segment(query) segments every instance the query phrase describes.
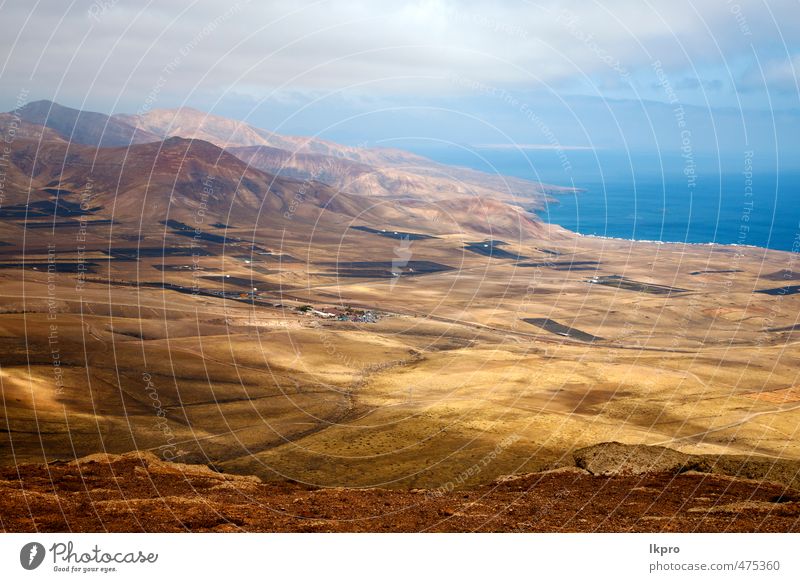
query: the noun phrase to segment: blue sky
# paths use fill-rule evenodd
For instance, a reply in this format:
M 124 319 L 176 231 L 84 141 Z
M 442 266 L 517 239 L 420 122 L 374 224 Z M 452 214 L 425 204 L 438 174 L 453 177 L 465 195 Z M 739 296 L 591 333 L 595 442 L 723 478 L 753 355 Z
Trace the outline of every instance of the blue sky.
M 136 112 L 187 105 L 233 117 L 285 133 L 318 135 L 355 144 L 420 142 L 499 146 L 519 145 L 567 149 L 576 147 L 678 153 L 688 130 L 692 149 L 698 154 L 739 156 L 747 147 L 792 161 L 800 151 L 800 108 L 797 72 L 800 67 L 800 21 L 797 1 L 684 1 L 657 2 L 401 1 L 308 1 L 149 3 L 120 0 L 15 2 L 2 4 L 0 26 L 6 54 L 0 70 L 0 100 L 7 111 L 22 93 L 29 99 L 51 99 L 70 106 L 108 112 Z

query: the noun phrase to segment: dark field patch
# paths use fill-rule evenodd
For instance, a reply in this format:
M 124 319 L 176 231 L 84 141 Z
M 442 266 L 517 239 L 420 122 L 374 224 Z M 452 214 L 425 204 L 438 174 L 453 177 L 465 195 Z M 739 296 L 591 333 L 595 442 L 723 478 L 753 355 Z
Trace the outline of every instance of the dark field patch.
M 281 263 L 300 263 L 301 260 L 287 254 L 274 254 L 267 251 L 259 252 L 249 255 L 233 255 L 233 257 L 244 261 L 250 261 L 251 263 L 256 260 L 260 260 Z
M 597 261 L 541 261 L 537 262 L 520 263 L 516 266 L 523 267 L 551 268 L 558 271 L 591 271 L 596 270 L 600 267 L 600 263 Z
M 617 275 L 600 277 L 590 281 L 593 284 L 619 288 L 626 290 L 658 295 L 671 295 L 677 293 L 683 293 L 689 291 L 684 289 L 655 284 L 640 282 Z
M 115 334 L 142 340 L 150 339 L 140 332 L 135 331 L 131 330 L 119 330 L 109 329 Z
M 132 259 L 160 257 L 165 256 L 179 256 L 183 257 L 196 256 L 216 256 L 207 249 L 186 247 L 170 247 L 142 248 L 128 247 L 126 248 L 115 248 L 107 250 L 111 255 L 116 258 Z
M 796 324 L 788 326 L 767 329 L 767 331 L 772 332 L 798 331 L 800 331 L 800 324 Z
M 541 328 L 554 334 L 585 342 L 601 341 L 604 339 L 587 333 L 565 325 L 548 318 L 524 318 L 523 321 L 527 323 Z
M 597 407 L 601 407 L 605 404 L 609 403 L 618 398 L 628 397 L 630 393 L 622 390 L 603 388 L 599 388 L 592 385 L 565 383 L 561 387 L 548 390 L 548 404 L 562 406 L 568 411 L 580 414 L 589 414 L 597 411 Z
M 784 269 L 772 273 L 759 275 L 759 279 L 762 279 L 772 281 L 789 281 L 800 280 L 800 272 L 796 272 L 788 269 Z
M 172 219 L 158 221 L 162 224 L 174 230 L 194 231 L 194 228 L 182 222 Z
M 99 264 L 94 262 L 58 262 L 54 263 L 40 262 L 27 262 L 23 264 L 20 262 L 4 262 L 0 264 L 0 269 L 21 269 L 32 270 L 42 272 L 47 272 L 49 266 L 54 265 L 56 272 L 63 273 L 75 273 L 79 272 L 88 273 L 94 273 Z
M 61 221 L 25 222 L 24 226 L 27 229 L 47 229 L 76 228 L 83 227 L 88 228 L 100 225 L 106 226 L 119 223 L 110 219 L 99 219 L 97 220 L 86 221 L 72 220 Z
M 222 235 L 218 235 L 201 231 L 201 232 L 180 230 L 181 231 L 172 231 L 176 234 L 182 236 L 190 237 L 196 240 L 202 240 L 218 244 L 223 244 L 227 242 L 235 242 L 239 240 L 238 238 L 229 239 Z
M 417 261 L 409 261 L 404 265 L 397 265 L 389 261 L 367 261 L 326 263 L 336 269 L 336 273 L 321 273 L 322 276 L 336 276 L 348 278 L 391 278 L 423 275 L 454 270 L 453 267 L 431 261 L 421 260 Z
M 791 286 L 787 286 L 776 288 L 760 290 L 755 291 L 755 293 L 765 294 L 773 296 L 779 296 L 792 295 L 800 293 L 800 285 L 795 285 Z
M 480 242 L 474 242 L 466 243 L 464 248 L 475 253 L 493 258 L 506 259 L 513 259 L 518 260 L 528 258 L 528 257 L 512 253 L 497 247 L 506 245 L 505 241 L 493 240 L 487 240 Z
M 214 272 L 220 271 L 217 268 L 203 267 L 193 264 L 187 265 L 169 265 L 161 264 L 159 265 L 151 265 L 154 269 L 165 272 L 184 272 L 191 271 Z
M 250 295 L 235 291 L 201 288 L 164 282 L 145 282 L 123 281 L 115 281 L 95 279 L 90 279 L 91 282 L 118 286 L 140 288 L 151 288 L 160 289 L 178 292 L 184 294 L 231 300 L 264 307 L 273 307 L 276 305 L 271 302 L 260 300 Z M 293 289 L 288 287 L 281 288 L 275 284 L 273 289 L 264 289 L 268 291 L 285 291 Z
M 51 217 L 62 218 L 74 217 L 91 214 L 102 208 L 100 207 L 94 207 L 83 211 L 80 204 L 63 200 L 44 200 L 31 203 L 27 205 L 23 204 L 11 205 L 4 208 L 0 209 L 0 218 L 18 219 Z
M 258 288 L 260 290 L 279 289 L 280 285 L 262 280 L 226 275 L 208 275 L 201 277 L 202 279 L 222 284 L 227 287 L 238 287 L 243 289 L 250 290 L 254 287 Z
M 417 233 L 413 233 L 391 230 L 393 229 L 376 229 L 365 226 L 352 226 L 350 229 L 357 230 L 390 238 L 397 239 L 418 240 L 439 238 L 434 236 Z
M 744 271 L 737 269 L 732 269 L 730 270 L 703 270 L 690 272 L 689 274 L 693 276 L 708 274 L 721 274 L 740 273 Z
M 171 219 L 159 222 L 172 229 L 173 233 L 182 236 L 190 237 L 196 240 L 202 240 L 218 244 L 223 244 L 227 242 L 239 242 L 241 239 L 234 237 L 229 238 L 225 236 L 205 232 L 200 229 L 197 229 L 179 221 Z
M 250 263 L 252 264 L 247 265 L 252 272 L 256 272 L 261 274 L 268 275 L 278 273 L 281 271 L 277 269 L 271 269 L 267 267 L 261 265 Z

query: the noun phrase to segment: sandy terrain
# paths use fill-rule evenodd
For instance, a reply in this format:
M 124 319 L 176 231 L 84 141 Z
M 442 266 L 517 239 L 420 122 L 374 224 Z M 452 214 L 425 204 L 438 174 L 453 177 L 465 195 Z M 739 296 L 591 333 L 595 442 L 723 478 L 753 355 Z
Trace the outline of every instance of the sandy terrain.
M 570 465 L 577 450 L 604 442 L 664 446 L 707 463 L 721 456 L 738 466 L 799 459 L 800 290 L 797 286 L 797 254 L 745 247 L 642 243 L 577 236 L 526 213 L 513 191 L 498 192 L 498 177 L 462 170 L 452 197 L 438 165 L 416 167 L 412 189 L 393 178 L 396 168 L 415 161 L 392 150 L 340 150 L 355 165 L 385 163 L 380 196 L 342 191 L 308 177 L 318 159 L 296 160 L 295 178 L 272 177 L 210 143 L 171 137 L 162 142 L 96 149 L 88 129 L 81 144 L 21 137 L 14 144 L 0 220 L 0 461 L 13 489 L 13 466 L 26 466 L 33 477 L 49 466 L 69 474 L 69 461 L 91 454 L 147 451 L 161 458 L 278 484 L 264 495 L 300 487 L 381 488 L 367 495 L 407 502 L 413 489 L 457 488 L 476 492 L 501 478 Z M 529 204 L 557 191 L 514 180 Z M 711 528 L 723 523 L 686 518 L 678 528 Z M 621 491 L 633 485 L 626 475 L 612 475 L 608 485 Z M 435 527 L 429 516 L 397 527 L 414 530 Z M 661 528 L 636 518 L 608 528 Z M 224 124 L 203 126 L 221 144 L 229 127 Z M 554 478 L 578 478 L 580 490 L 590 492 L 598 483 L 584 475 Z M 251 527 L 292 529 L 300 526 L 262 520 Z M 675 501 L 699 478 L 683 475 Z M 276 146 L 251 133 L 244 146 Z M 741 502 L 754 486 L 742 484 L 731 503 Z M 454 529 L 480 529 L 479 521 L 465 522 Z M 661 475 L 652 487 L 668 487 Z M 511 529 L 514 520 L 490 528 Z M 768 527 L 795 527 L 785 520 Z M 590 520 L 584 529 L 606 527 Z
M 227 471 L 326 486 L 437 487 L 492 453 L 492 461 L 467 481 L 475 485 L 503 475 L 536 471 L 557 462 L 577 448 L 604 441 L 668 445 L 684 452 L 800 458 L 796 433 L 800 411 L 794 398 L 799 356 L 795 331 L 771 331 L 796 324 L 800 295 L 773 296 L 752 291 L 777 285 L 758 276 L 792 268 L 795 255 L 757 249 L 628 243 L 564 235 L 524 245 L 504 246 L 527 259 L 498 259 L 463 250 L 470 237 L 449 236 L 412 242 L 413 258 L 455 267 L 445 272 L 386 278 L 337 276 L 337 262 L 392 260 L 398 240 L 347 229 L 333 248 L 328 239 L 286 243 L 275 252 L 295 262 L 207 243 L 210 255 L 199 257 L 202 275 L 223 273 L 235 279 L 198 279 L 198 271 L 182 269 L 192 257 L 141 257 L 139 261 L 101 260 L 78 290 L 76 273 L 59 273 L 50 290 L 46 271 L 1 269 L 2 307 L 0 338 L 4 352 L 2 383 L 5 409 L 2 456 L 4 463 L 64 460 L 99 451 L 122 453 L 139 447 L 187 462 L 212 463 Z M 296 311 L 305 303 L 321 311 L 348 306 L 379 312 L 378 322 L 336 321 Z M 591 283 L 593 277 L 620 275 L 632 281 L 687 290 L 667 295 Z M 602 339 L 588 342 L 524 322 L 528 318 L 544 318 Z M 566 260 L 597 263 L 591 272 L 552 265 Z M 75 243 L 56 229 L 57 246 L 67 257 Z M 255 302 L 239 294 L 250 290 L 248 280 L 262 287 Z M 693 271 L 724 270 L 734 265 L 738 272 L 695 275 Z M 231 291 L 233 300 L 206 293 L 214 289 Z M 53 366 L 53 347 L 58 347 L 59 368 Z M 21 252 L 7 246 L 1 251 L 11 257 Z M 56 345 L 48 343 L 56 325 Z M 258 242 L 274 248 L 274 239 Z

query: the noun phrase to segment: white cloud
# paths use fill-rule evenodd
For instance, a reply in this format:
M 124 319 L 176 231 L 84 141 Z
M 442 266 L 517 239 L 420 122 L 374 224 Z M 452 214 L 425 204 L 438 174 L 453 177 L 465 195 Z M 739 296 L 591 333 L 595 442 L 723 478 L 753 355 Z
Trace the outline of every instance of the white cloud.
M 442 94 L 457 89 L 449 80 L 455 74 L 494 84 L 561 87 L 576 83 L 597 88 L 626 86 L 631 80 L 627 74 L 645 71 L 656 58 L 681 77 L 699 76 L 694 70 L 717 66 L 724 75 L 728 63 L 752 54 L 750 46 L 779 53 L 787 50 L 774 40 L 800 38 L 796 3 L 786 0 L 736 4 L 711 0 L 658 3 L 511 0 L 489 3 L 472 0 L 401 0 L 389 3 L 360 0 L 279 0 L 233 3 L 240 8 L 229 13 L 231 5 L 205 0 L 190 4 L 154 1 L 148 8 L 125 0 L 80 0 L 68 6 L 58 0 L 45 0 L 34 10 L 27 0 L 10 0 L 0 7 L 0 33 L 8 45 L 0 78 L 5 91 L 14 95 L 21 85 L 44 97 L 67 97 L 71 104 L 121 99 L 129 109 L 152 92 L 160 77 L 165 77 L 159 94 L 161 105 L 172 106 L 198 92 L 206 95 L 231 91 L 262 97 L 273 91 L 326 91 L 347 88 L 355 92 L 372 93 Z M 766 71 L 767 82 L 785 86 L 788 72 L 780 67 Z M 634 76 L 632 82 L 646 89 L 653 82 L 640 82 Z
M 764 68 L 761 83 L 780 90 L 797 94 L 800 83 L 800 55 L 795 55 L 794 57 L 780 61 L 770 62 Z

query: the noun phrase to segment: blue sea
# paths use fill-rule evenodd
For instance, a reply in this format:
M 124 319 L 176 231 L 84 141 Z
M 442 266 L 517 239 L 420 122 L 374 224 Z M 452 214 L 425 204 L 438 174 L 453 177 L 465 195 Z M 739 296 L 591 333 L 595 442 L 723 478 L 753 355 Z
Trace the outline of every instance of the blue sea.
M 457 165 L 579 189 L 578 193 L 557 195 L 539 214 L 543 220 L 560 225 L 582 234 L 637 240 L 692 243 L 740 244 L 789 251 L 800 234 L 800 167 L 788 167 L 756 152 L 743 152 L 740 156 L 714 157 L 695 156 L 690 159 L 672 156 L 581 150 L 562 152 L 543 150 L 524 151 L 452 147 L 409 147 L 418 153 L 446 164 Z

